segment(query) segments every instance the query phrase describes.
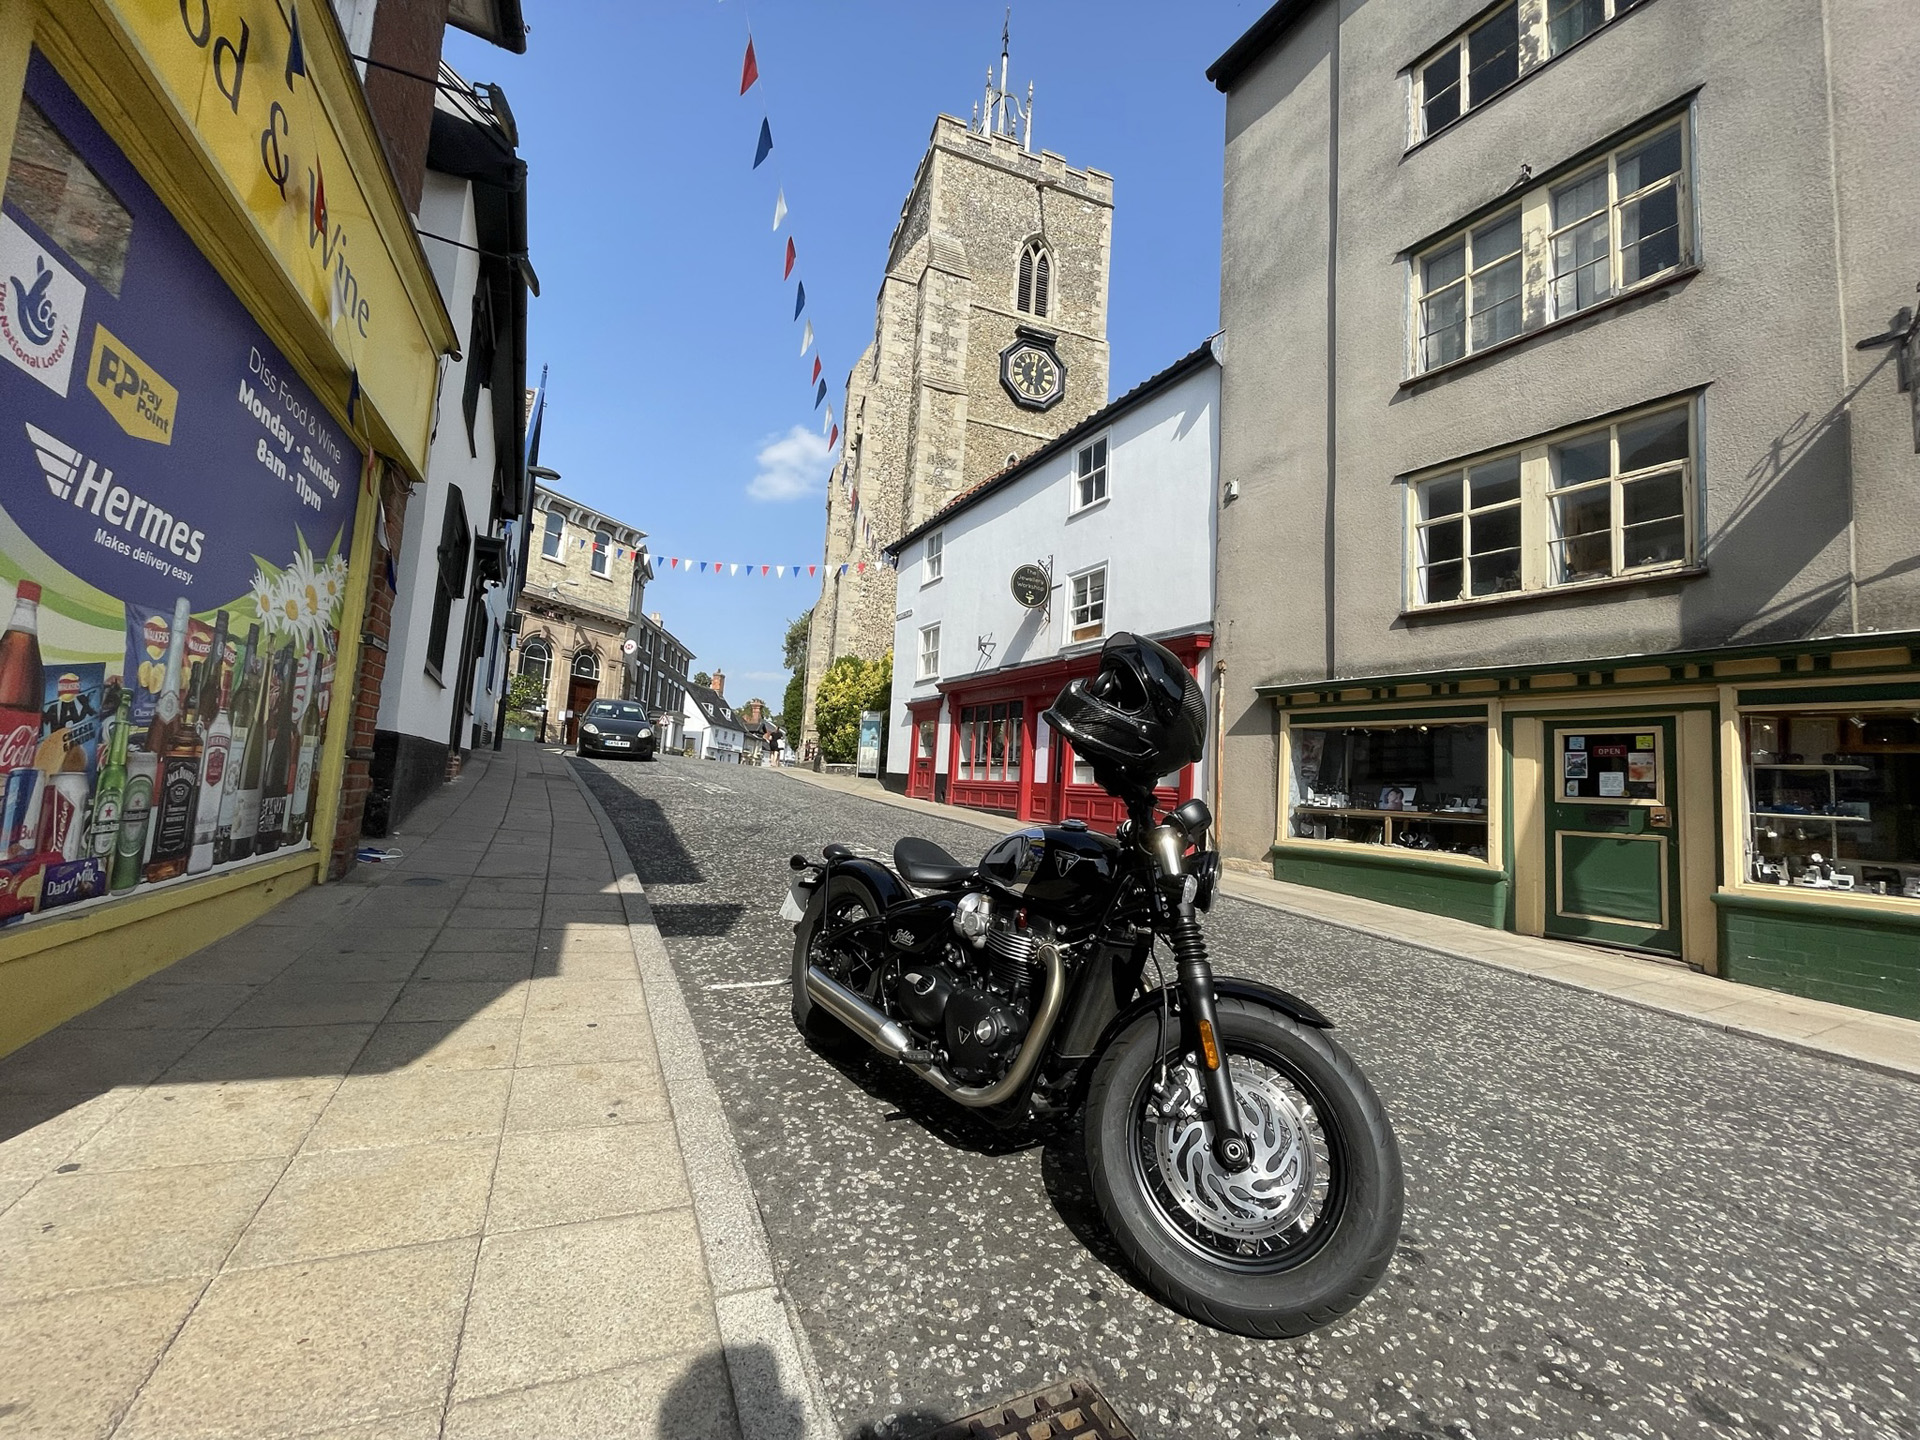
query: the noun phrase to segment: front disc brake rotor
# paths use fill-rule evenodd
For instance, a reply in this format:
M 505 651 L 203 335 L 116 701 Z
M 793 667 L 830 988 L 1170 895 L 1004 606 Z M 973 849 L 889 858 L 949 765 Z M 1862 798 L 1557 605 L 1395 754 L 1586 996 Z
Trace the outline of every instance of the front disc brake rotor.
M 1169 1070 L 1166 1091 L 1146 1108 L 1144 1139 L 1164 1187 L 1164 1196 L 1180 1213 L 1171 1217 L 1199 1225 L 1218 1247 L 1243 1254 L 1254 1254 L 1287 1231 L 1309 1232 L 1325 1205 L 1329 1176 L 1327 1137 L 1311 1102 L 1287 1077 L 1252 1057 L 1232 1056 L 1232 1077 L 1242 1130 L 1252 1150 L 1252 1165 L 1237 1174 L 1223 1169 L 1214 1156 L 1204 1113 L 1204 1088 L 1195 1067 L 1186 1064 Z

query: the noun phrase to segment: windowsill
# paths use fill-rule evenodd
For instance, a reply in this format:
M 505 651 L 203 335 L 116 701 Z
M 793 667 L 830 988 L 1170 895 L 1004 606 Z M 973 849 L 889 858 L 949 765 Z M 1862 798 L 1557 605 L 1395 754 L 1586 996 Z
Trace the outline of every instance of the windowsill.
M 1865 916 L 1872 916 L 1920 927 L 1920 901 L 1909 897 L 1882 896 L 1864 892 L 1760 884 L 1748 881 L 1737 881 L 1723 885 L 1713 896 L 1714 903 L 1722 905 L 1755 902 L 1767 908 L 1786 909 L 1804 907 L 1822 917 L 1833 915 L 1842 909 Z
M 423 673 L 438 687 L 445 690 L 446 686 L 439 667 L 429 661 L 423 664 Z
M 1706 565 L 1700 564 L 1636 572 L 1629 575 L 1533 590 L 1521 590 L 1434 605 L 1403 608 L 1397 618 L 1409 622 L 1422 622 L 1534 602 L 1547 602 L 1656 583 L 1699 578 L 1709 573 Z
M 920 588 L 924 589 L 930 586 L 937 584 L 942 580 L 943 576 L 936 575 L 929 578 L 922 579 Z
M 1104 495 L 1098 499 L 1087 504 L 1070 510 L 1068 519 L 1071 520 L 1098 510 L 1106 506 L 1110 498 L 1110 495 Z
M 543 560 L 561 565 L 564 569 L 565 561 L 561 556 L 553 555 L 548 555 L 542 552 L 541 557 Z
M 1358 858 L 1375 861 L 1404 862 L 1465 870 L 1497 876 L 1504 875 L 1505 865 L 1468 856 L 1357 842 L 1282 837 L 1276 841 L 1268 856 L 1294 852 L 1340 858 Z
M 1600 35 L 1611 31 L 1622 19 L 1645 8 L 1646 0 L 1642 0 L 1634 8 L 1595 28 L 1562 50 L 1537 63 L 1484 102 L 1476 105 L 1447 123 L 1423 136 L 1403 150 L 1402 161 L 1435 141 L 1453 132 L 1472 116 L 1480 114 L 1568 55 L 1573 54 Z M 1436 57 L 1447 48 L 1450 41 L 1443 41 L 1436 49 L 1425 52 L 1429 58 Z M 1457 40 L 1469 33 L 1472 27 L 1471 22 L 1450 38 Z M 1416 61 L 1403 68 L 1401 74 L 1417 71 L 1420 62 Z
M 1479 350 L 1419 372 L 1402 380 L 1397 388 L 1403 392 L 1451 377 L 1460 372 L 1630 303 L 1656 296 L 1678 286 L 1699 273 L 1702 267 L 1696 262 L 1688 262 L 1653 279 L 1609 297 L 1570 315 L 1559 317 Z

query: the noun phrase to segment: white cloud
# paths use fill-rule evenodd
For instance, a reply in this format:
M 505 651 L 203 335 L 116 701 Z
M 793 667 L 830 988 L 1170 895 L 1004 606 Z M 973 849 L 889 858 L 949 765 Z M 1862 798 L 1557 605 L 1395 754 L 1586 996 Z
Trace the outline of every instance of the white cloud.
M 796 424 L 784 436 L 766 443 L 756 457 L 758 471 L 746 489 L 750 497 L 759 501 L 783 502 L 806 498 L 821 493 L 830 465 L 826 437 Z

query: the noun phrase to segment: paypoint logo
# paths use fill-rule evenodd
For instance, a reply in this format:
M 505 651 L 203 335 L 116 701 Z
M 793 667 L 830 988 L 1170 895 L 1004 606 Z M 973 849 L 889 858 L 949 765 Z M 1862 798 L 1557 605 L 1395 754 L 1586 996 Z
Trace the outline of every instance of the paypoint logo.
M 140 541 L 194 564 L 201 560 L 206 533 L 114 481 L 114 471 L 29 422 L 25 426 L 51 495 L 102 518 L 106 523 Z M 134 551 L 129 543 L 103 528 L 95 536 L 96 542 L 148 564 L 159 557 Z
M 134 437 L 170 445 L 177 406 L 177 391 L 102 324 L 96 324 L 92 357 L 87 374 L 87 386 L 123 431 Z

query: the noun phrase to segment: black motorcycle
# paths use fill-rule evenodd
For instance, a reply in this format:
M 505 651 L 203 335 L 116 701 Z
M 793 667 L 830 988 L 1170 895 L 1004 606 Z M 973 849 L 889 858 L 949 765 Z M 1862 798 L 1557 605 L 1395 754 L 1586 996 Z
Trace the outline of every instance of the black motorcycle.
M 1006 1127 L 1081 1114 L 1091 1184 L 1106 1223 L 1151 1290 L 1181 1312 L 1229 1331 L 1264 1337 L 1297 1336 L 1328 1323 L 1364 1299 L 1386 1270 L 1398 1238 L 1403 1196 L 1397 1143 L 1377 1095 L 1311 1004 L 1265 984 L 1213 975 L 1199 917 L 1212 906 L 1220 869 L 1208 807 L 1196 798 L 1155 820 L 1153 778 L 1200 759 L 1207 723 L 1199 688 L 1171 651 L 1124 633 L 1108 641 L 1097 676 L 1072 682 L 1044 715 L 1129 813 L 1112 838 L 1075 821 L 1009 834 L 970 867 L 924 839 L 902 839 L 889 866 L 830 843 L 817 863 L 797 855 L 785 915 L 796 922 L 792 1013 L 803 1034 L 822 1047 L 869 1045 L 953 1100 Z M 1170 951 L 1174 979 L 1162 972 L 1158 941 Z

